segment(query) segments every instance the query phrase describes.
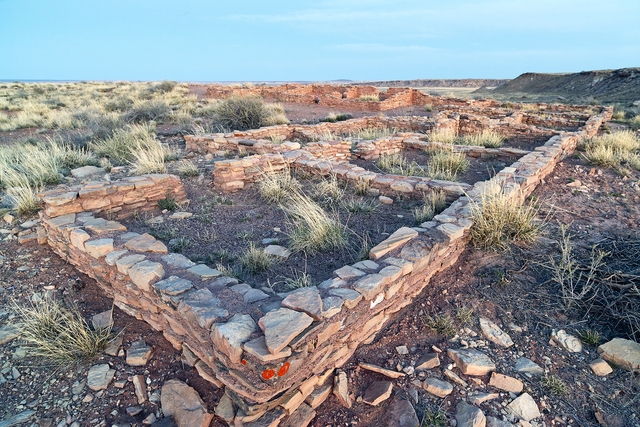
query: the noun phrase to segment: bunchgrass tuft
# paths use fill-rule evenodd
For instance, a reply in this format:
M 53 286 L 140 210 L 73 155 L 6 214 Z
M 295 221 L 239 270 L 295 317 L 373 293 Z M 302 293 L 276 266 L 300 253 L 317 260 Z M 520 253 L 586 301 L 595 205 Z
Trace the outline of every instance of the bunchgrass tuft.
M 401 153 L 394 153 L 392 154 L 381 155 L 379 159 L 377 160 L 376 165 L 382 171 L 392 174 L 406 176 L 428 176 L 428 171 L 414 162 L 409 162 Z
M 297 271 L 293 271 L 292 276 L 284 279 L 284 284 L 287 290 L 293 290 L 301 288 L 314 286 L 314 283 L 311 277 L 308 273 L 304 272 Z
M 284 171 L 276 172 L 267 172 L 263 174 L 259 182 L 259 192 L 264 200 L 269 203 L 281 203 L 292 194 L 297 192 L 300 188 L 300 184 L 298 180 L 292 176 L 289 170 L 285 169 Z
M 436 150 L 431 153 L 426 175 L 434 179 L 449 181 L 456 181 L 459 175 L 465 173 L 469 167 L 469 162 L 464 153 L 454 151 L 445 149 L 446 150 Z
M 199 176 L 200 173 L 199 170 L 195 164 L 189 160 L 184 159 L 179 162 L 177 166 L 177 170 L 178 174 L 182 177 L 192 177 Z
M 294 251 L 307 252 L 305 253 L 314 254 L 321 251 L 340 249 L 344 248 L 348 242 L 346 230 L 344 226 L 337 220 L 328 215 L 321 207 L 308 197 L 302 194 L 296 192 L 291 194 L 287 200 L 286 205 L 282 205 L 283 210 L 290 216 L 292 224 L 292 229 L 289 236 L 291 247 Z
M 244 270 L 252 274 L 268 271 L 276 264 L 276 258 L 265 252 L 264 248 L 259 248 L 252 243 L 251 243 L 248 248 L 240 257 L 240 262 Z
M 341 206 L 349 212 L 354 213 L 373 213 L 378 209 L 379 205 L 377 201 L 370 199 L 358 198 L 354 197 L 350 197 L 342 201 Z
M 46 295 L 42 297 L 32 298 L 30 303 L 25 305 L 14 301 L 11 306 L 17 315 L 16 323 L 19 324 L 20 337 L 28 343 L 32 354 L 46 358 L 55 364 L 66 364 L 71 362 L 89 359 L 97 356 L 113 338 L 111 332 L 112 324 L 105 328 L 94 330 L 85 321 L 77 307 L 66 308 L 61 303 Z
M 441 128 L 443 129 L 434 129 L 428 133 L 427 138 L 429 142 L 436 142 L 452 144 L 456 143 L 457 136 L 456 132 L 451 129 Z
M 446 205 L 446 193 L 442 190 L 438 189 L 432 191 L 424 196 L 424 200 L 423 205 L 415 208 L 412 211 L 416 224 L 420 224 L 427 221 L 430 221 L 434 216 L 442 211 Z
M 505 138 L 495 131 L 486 129 L 479 133 L 462 136 L 455 141 L 456 144 L 464 145 L 477 146 L 481 146 L 489 148 L 496 148 L 502 146 L 505 140 Z
M 215 108 L 215 113 L 216 117 L 222 126 L 228 129 L 235 130 L 241 130 L 256 129 L 265 126 L 269 126 L 289 123 L 283 107 L 278 104 L 265 104 L 262 98 L 253 96 L 246 97 L 234 97 L 226 99 L 217 104 Z
M 455 335 L 456 331 L 455 323 L 451 317 L 447 314 L 439 314 L 435 316 L 431 316 L 427 315 L 424 319 L 424 325 L 433 330 L 437 333 L 446 337 L 451 337 Z
M 568 390 L 567 386 L 559 376 L 552 374 L 548 374 L 541 378 L 540 383 L 546 390 L 552 394 L 557 396 L 561 396 L 566 394 Z
M 478 198 L 471 201 L 470 206 L 472 219 L 474 223 L 471 229 L 471 238 L 474 246 L 484 249 L 501 250 L 507 249 L 510 244 L 515 242 L 532 243 L 540 233 L 543 224 L 536 222 L 536 216 L 539 209 L 531 205 L 524 205 L 520 203 L 522 196 L 515 190 L 508 190 L 497 183 L 491 182 L 483 188 Z
M 598 331 L 591 329 L 586 329 L 579 332 L 578 335 L 581 341 L 588 345 L 595 347 L 600 343 L 602 339 Z
M 640 169 L 640 160 L 638 157 L 640 154 L 640 139 L 634 132 L 626 130 L 602 135 L 581 142 L 580 147 L 584 149 L 584 158 L 591 164 L 605 167 L 620 168 L 627 165 L 634 169 Z
M 389 128 L 363 128 L 351 134 L 352 137 L 364 140 L 375 140 L 377 139 L 391 136 L 397 133 L 398 131 L 397 129 Z
M 313 193 L 316 199 L 322 202 L 332 204 L 339 202 L 344 195 L 344 190 L 341 186 L 335 174 L 331 174 L 329 177 L 321 180 L 316 183 L 313 188 Z

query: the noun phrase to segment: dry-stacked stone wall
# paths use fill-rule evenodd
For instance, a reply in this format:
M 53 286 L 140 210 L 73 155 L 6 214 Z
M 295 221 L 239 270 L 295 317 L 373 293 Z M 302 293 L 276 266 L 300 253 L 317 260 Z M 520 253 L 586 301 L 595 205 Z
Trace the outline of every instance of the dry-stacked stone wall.
M 41 214 L 42 223 L 48 233 L 48 242 L 59 255 L 96 280 L 120 308 L 162 332 L 175 347 L 183 350 L 185 357 L 210 382 L 225 389 L 225 410 L 219 414 L 236 426 L 290 425 L 300 411 L 308 415 L 327 397 L 333 385 L 333 373 L 352 356 L 359 345 L 371 342 L 393 315 L 412 301 L 428 283 L 432 275 L 454 264 L 468 242 L 468 231 L 472 224 L 470 203 L 492 182 L 520 192 L 509 193 L 519 201 L 550 173 L 557 162 L 573 151 L 580 137 L 594 135 L 603 121 L 611 117 L 612 108 L 588 120 L 579 132 L 562 132 L 500 172 L 489 181 L 477 183 L 432 220 L 416 228 L 401 228 L 371 250 L 369 260 L 336 269 L 330 278 L 318 285 L 282 294 L 268 294 L 201 264 L 195 264 L 180 254 L 168 254 L 166 246 L 149 235 L 130 234 L 120 223 L 97 217 L 91 212 L 64 213 L 64 203 L 58 203 L 53 211 L 48 202 L 56 199 L 43 195 L 46 207 Z M 76 198 L 70 198 L 68 204 L 76 204 Z

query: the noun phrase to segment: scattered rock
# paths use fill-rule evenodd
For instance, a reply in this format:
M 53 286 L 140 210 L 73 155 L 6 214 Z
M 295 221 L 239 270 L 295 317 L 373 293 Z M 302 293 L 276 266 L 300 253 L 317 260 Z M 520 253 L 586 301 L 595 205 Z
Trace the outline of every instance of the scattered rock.
M 640 371 L 640 344 L 630 340 L 619 338 L 614 338 L 614 339 L 604 344 L 599 346 L 598 351 L 601 357 L 606 360 L 626 370 L 638 372 Z
M 282 246 L 276 245 L 268 245 L 264 250 L 265 253 L 285 260 L 289 258 L 291 254 L 290 250 Z
M 410 402 L 405 399 L 396 399 L 391 406 L 390 412 L 388 416 L 387 427 L 417 427 L 420 423 L 415 410 Z
M 134 390 L 139 404 L 142 404 L 148 400 L 148 397 L 146 388 L 145 379 L 143 375 L 134 375 L 132 381 L 134 386 Z
M 393 199 L 386 196 L 382 196 L 382 194 L 379 198 L 380 203 L 389 205 L 392 204 L 393 204 Z
M 193 213 L 187 212 L 175 212 L 169 217 L 172 219 L 180 219 L 180 220 L 189 218 L 193 216 Z
M 515 378 L 494 372 L 493 372 L 490 378 L 489 385 L 502 390 L 514 393 L 520 393 L 523 391 L 524 385 L 521 381 Z
M 447 352 L 448 356 L 455 362 L 464 375 L 483 376 L 496 369 L 496 366 L 490 358 L 483 352 L 473 349 L 461 349 L 457 350 L 449 349 Z
M 106 389 L 113 378 L 115 374 L 115 370 L 110 368 L 109 364 L 99 364 L 101 365 L 96 365 L 90 368 L 88 373 L 87 380 L 87 385 L 91 390 L 96 391 L 102 390 Z
M 150 425 L 155 423 L 157 420 L 157 418 L 155 414 L 154 413 L 150 413 L 142 422 L 142 424 L 146 425 Z
M 97 314 L 92 317 L 92 324 L 95 330 L 111 327 L 112 323 L 112 310 L 108 310 Z
M 84 178 L 88 176 L 103 173 L 104 169 L 94 166 L 88 165 L 73 169 L 70 171 L 71 175 L 76 178 Z
M 423 388 L 428 392 L 438 397 L 443 398 L 447 396 L 452 393 L 453 389 L 453 385 L 445 381 L 439 380 L 435 378 L 426 378 L 423 384 Z
M 365 391 L 362 397 L 363 402 L 373 406 L 377 406 L 380 403 L 388 399 L 391 395 L 393 387 L 391 381 L 374 381 Z
M 172 416 L 177 426 L 178 427 L 208 427 L 214 415 L 207 413 L 206 407 L 197 392 L 192 388 L 183 382 L 178 380 L 173 379 L 166 381 L 161 390 L 161 406 L 163 414 L 167 417 Z
M 463 401 L 461 401 L 456 408 L 456 415 L 457 427 L 484 427 L 486 424 L 486 419 L 484 413 L 478 408 L 470 405 Z
M 110 341 L 107 344 L 104 351 L 107 355 L 114 356 L 114 357 L 118 355 L 121 345 L 122 347 L 123 338 L 123 334 L 119 333 Z
M 0 327 L 0 345 L 6 344 L 19 336 L 19 326 L 12 324 L 8 324 Z
M 137 405 L 135 406 L 131 406 L 126 408 L 126 410 L 127 414 L 133 417 L 139 414 L 143 411 L 143 408 L 141 406 Z
M 599 376 L 605 376 L 613 372 L 613 370 L 609 364 L 601 358 L 599 358 L 589 363 L 590 367 L 595 374 Z
M 496 399 L 500 396 L 499 393 L 478 393 L 478 394 L 471 396 L 469 396 L 470 400 L 470 402 L 474 405 L 478 405 L 487 401 Z
M 333 388 L 333 384 L 328 381 L 323 385 L 318 387 L 307 397 L 306 402 L 308 404 L 314 409 L 320 405 L 321 403 L 325 401 L 327 397 L 331 394 Z
M 0 422 L 0 427 L 9 427 L 26 422 L 37 412 L 33 410 L 27 410 L 20 413 L 10 417 Z
M 227 422 L 231 423 L 235 417 L 236 411 L 232 399 L 225 393 L 224 393 L 217 405 L 215 409 L 215 414 Z
M 582 351 L 582 345 L 579 339 L 576 337 L 566 333 L 566 331 L 562 330 L 552 330 L 552 334 L 551 337 L 552 341 L 569 351 L 572 352 L 578 353 Z
M 440 366 L 440 361 L 437 353 L 427 353 L 420 358 L 417 362 L 415 368 L 416 371 L 431 369 Z
M 515 367 L 515 371 L 522 373 L 527 373 L 531 375 L 544 375 L 544 369 L 538 365 L 530 359 L 524 357 L 520 357 L 517 361 Z
M 515 425 L 507 421 L 503 421 L 496 418 L 495 417 L 487 416 L 486 419 L 486 427 L 515 427 Z
M 401 345 L 396 347 L 395 348 L 398 354 L 402 355 L 406 355 L 409 354 L 409 350 L 408 349 L 405 345 Z
M 537 405 L 533 398 L 532 398 L 528 393 L 524 393 L 518 397 L 508 404 L 506 408 L 508 412 L 521 419 L 528 422 L 533 419 L 537 418 L 541 416 L 541 414 Z
M 443 373 L 446 377 L 450 379 L 459 385 L 463 387 L 467 387 L 468 383 L 459 377 L 459 376 L 449 369 L 444 369 Z
M 146 345 L 145 341 L 139 340 L 132 343 L 130 347 L 126 353 L 126 363 L 131 366 L 145 366 L 151 357 L 152 355 L 152 348 Z
M 509 335 L 505 332 L 497 325 L 491 321 L 484 318 L 480 318 L 479 321 L 480 327 L 484 336 L 490 341 L 497 345 L 507 348 L 514 344 Z
M 376 372 L 391 378 L 395 379 L 406 376 L 403 373 L 383 368 L 377 365 L 365 363 L 360 362 L 359 365 L 362 368 L 371 371 Z
M 341 370 L 337 370 L 334 379 L 333 393 L 338 399 L 343 406 L 347 408 L 351 408 L 352 404 L 352 400 L 348 393 L 348 382 L 347 377 L 345 372 Z

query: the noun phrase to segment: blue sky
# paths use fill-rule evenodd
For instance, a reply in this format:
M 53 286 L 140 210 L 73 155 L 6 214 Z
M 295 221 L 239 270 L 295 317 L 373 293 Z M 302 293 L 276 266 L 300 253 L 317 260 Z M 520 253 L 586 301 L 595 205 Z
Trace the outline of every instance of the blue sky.
M 567 72 L 640 66 L 640 0 L 439 0 L 318 0 L 311 2 L 298 1 L 140 0 L 0 0 L 0 79 L 240 81 L 332 80 L 337 79 L 373 80 L 428 78 L 512 78 L 524 72 Z

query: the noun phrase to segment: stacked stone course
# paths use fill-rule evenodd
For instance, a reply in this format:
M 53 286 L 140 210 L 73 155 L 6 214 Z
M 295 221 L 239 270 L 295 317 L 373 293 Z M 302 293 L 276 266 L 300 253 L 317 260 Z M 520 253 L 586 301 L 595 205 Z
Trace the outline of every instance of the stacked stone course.
M 269 295 L 177 254 L 168 254 L 165 246 L 150 236 L 130 233 L 118 222 L 96 217 L 93 212 L 113 212 L 110 205 L 84 207 L 84 201 L 117 193 L 119 188 L 126 188 L 131 201 L 117 201 L 120 215 L 133 212 L 132 207 L 149 208 L 151 201 L 135 183 L 154 183 L 147 187 L 155 200 L 170 182 L 177 198 L 182 193 L 176 177 L 167 176 L 145 176 L 136 181 L 125 180 L 104 184 L 96 194 L 97 183 L 42 194 L 46 209 L 41 213 L 42 224 L 48 235 L 48 242 L 56 253 L 96 280 L 121 309 L 160 330 L 175 347 L 182 350 L 201 375 L 217 386 L 225 388 L 225 400 L 232 403 L 233 414 L 225 413 L 226 420 L 234 426 L 289 425 L 303 414 L 305 419 L 314 414 L 313 410 L 327 397 L 334 371 L 349 359 L 361 343 L 371 343 L 392 315 L 410 303 L 428 284 L 434 274 L 452 265 L 467 245 L 472 222 L 470 205 L 488 185 L 495 183 L 517 191 L 510 193 L 521 202 L 553 169 L 556 163 L 574 150 L 580 138 L 593 136 L 604 121 L 611 118 L 612 107 L 588 119 L 578 132 L 561 132 L 487 181 L 477 183 L 432 220 L 416 228 L 401 228 L 371 250 L 368 262 L 342 267 L 320 285 L 278 295 Z M 319 158 L 309 154 L 294 156 L 304 150 L 293 150 L 280 154 L 265 154 L 276 163 L 276 156 L 302 167 L 331 171 L 360 179 L 352 164 Z M 398 177 L 416 188 L 409 177 Z M 258 301 L 252 302 L 257 291 L 263 293 Z M 371 184 L 383 185 L 375 176 Z M 410 144 L 417 144 L 421 141 L 414 137 Z

